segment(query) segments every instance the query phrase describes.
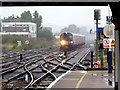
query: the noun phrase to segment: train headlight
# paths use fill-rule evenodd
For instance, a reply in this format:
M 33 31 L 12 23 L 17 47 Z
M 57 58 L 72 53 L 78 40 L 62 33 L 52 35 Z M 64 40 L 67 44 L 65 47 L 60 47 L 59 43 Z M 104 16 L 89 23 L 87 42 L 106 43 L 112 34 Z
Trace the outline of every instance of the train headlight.
M 63 39 L 61 42 L 61 45 L 65 45 L 65 41 Z

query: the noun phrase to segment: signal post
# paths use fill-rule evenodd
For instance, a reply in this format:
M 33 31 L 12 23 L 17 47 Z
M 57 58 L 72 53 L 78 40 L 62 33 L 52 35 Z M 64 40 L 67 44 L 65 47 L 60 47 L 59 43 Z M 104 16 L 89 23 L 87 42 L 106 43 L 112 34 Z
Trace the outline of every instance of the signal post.
M 100 10 L 99 9 L 95 9 L 94 12 L 94 20 L 96 20 L 96 61 L 98 61 L 98 57 L 99 53 L 98 55 L 98 48 L 99 43 L 98 39 L 99 41 L 98 32 L 98 20 L 100 20 Z

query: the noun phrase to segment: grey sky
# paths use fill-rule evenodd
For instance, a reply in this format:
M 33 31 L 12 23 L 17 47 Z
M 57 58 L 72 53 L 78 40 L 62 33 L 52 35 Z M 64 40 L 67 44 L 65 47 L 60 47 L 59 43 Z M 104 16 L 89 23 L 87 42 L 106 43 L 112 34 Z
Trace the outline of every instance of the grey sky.
M 95 25 L 94 14 L 94 10 L 96 9 L 100 9 L 101 11 L 101 20 L 98 22 L 101 23 L 100 26 L 105 26 L 106 22 L 106 17 L 108 14 L 108 6 L 26 6 L 24 7 L 0 7 L 0 14 L 1 18 L 10 16 L 10 15 L 14 14 L 14 16 L 15 16 L 19 15 L 18 16 L 24 11 L 30 10 L 31 13 L 33 13 L 36 9 L 43 18 L 43 21 L 42 26 L 45 26 L 52 27 L 54 32 L 58 31 L 59 32 L 62 28 L 66 27 L 71 24 L 74 24 L 78 26 L 78 27 L 87 26 L 89 28 L 93 28 L 93 30 Z

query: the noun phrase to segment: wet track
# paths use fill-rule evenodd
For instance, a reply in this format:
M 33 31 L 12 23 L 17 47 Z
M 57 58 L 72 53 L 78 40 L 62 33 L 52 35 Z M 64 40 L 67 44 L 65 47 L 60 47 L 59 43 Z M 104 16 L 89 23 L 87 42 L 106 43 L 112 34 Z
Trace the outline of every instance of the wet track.
M 80 64 L 86 57 L 89 53 L 89 49 L 87 48 L 81 48 L 68 52 L 68 54 L 66 58 L 61 51 L 60 52 L 59 47 L 48 47 L 50 48 L 46 48 L 38 50 L 20 51 L 7 51 L 7 50 L 2 52 L 2 64 L 0 64 L 2 67 L 0 70 L 0 74 L 2 77 L 3 90 L 7 89 L 8 88 L 13 88 L 15 89 L 20 88 L 24 89 L 31 88 L 46 88 L 55 80 L 61 75 L 66 72 L 70 70 L 85 70 L 86 68 Z M 22 54 L 22 58 L 21 60 L 20 54 Z M 76 56 L 79 54 L 79 57 Z

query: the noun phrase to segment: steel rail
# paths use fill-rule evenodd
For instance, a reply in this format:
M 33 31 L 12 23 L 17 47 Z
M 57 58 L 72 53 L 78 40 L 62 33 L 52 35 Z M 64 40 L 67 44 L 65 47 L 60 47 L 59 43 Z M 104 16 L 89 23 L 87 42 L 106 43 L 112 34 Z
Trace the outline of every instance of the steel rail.
M 79 63 L 83 61 L 85 57 L 89 54 L 90 50 L 89 48 L 85 53 L 77 62 L 77 64 L 76 62 L 70 70 L 73 70 L 75 66 L 78 66 L 85 69 L 84 66 L 80 66 Z
M 20 73 L 8 79 L 8 82 L 10 82 L 12 80 L 19 77 L 22 76 L 28 72 L 24 71 L 22 73 Z M 46 61 L 43 59 L 43 57 L 40 58 L 39 60 L 32 60 L 32 62 L 29 62 L 29 64 L 35 63 L 41 60 Z M 34 68 L 31 69 L 29 71 L 35 70 L 34 69 L 38 68 L 42 64 L 35 66 Z M 47 57 L 44 57 L 47 58 Z M 28 63 L 28 62 L 27 62 Z M 54 76 L 54 75 L 53 75 Z
M 28 73 L 31 78 L 31 79 L 30 83 L 26 86 L 25 87 L 24 89 L 28 88 L 30 86 L 34 79 L 33 80 L 33 76 L 32 73 L 27 69 L 27 65 L 29 64 L 25 64 L 25 69 Z
M 13 68 L 11 67 L 8 69 L 8 68 L 6 70 L 4 70 L 4 72 L 0 73 L 0 75 L 5 75 L 5 74 L 15 71 L 15 70 L 22 68 L 24 65 L 22 65 L 18 67 L 17 64 L 16 67 L 13 67 Z M 35 57 L 42 57 L 42 55 L 38 53 L 37 55 L 33 55 L 30 57 L 27 58 L 26 56 L 25 60 L 29 60 L 29 62 L 31 62 L 31 60 L 30 59 L 32 59 L 33 58 L 33 60 L 32 60 L 33 62 L 32 63 L 37 61 L 34 60 Z M 12 64 L 15 63 L 16 61 L 11 62 L 9 64 Z M 48 58 L 50 55 L 44 58 Z M 11 69 L 10 71 L 9 69 Z M 49 51 L 52 52 L 52 51 Z M 25 62 L 26 65 L 26 62 Z M 45 53 L 45 52 L 44 53 Z M 33 54 L 33 53 L 32 53 Z M 52 55 L 53 55 L 53 54 Z M 34 61 L 33 60 L 34 60 Z M 2 70 L 1 71 L 2 71 Z
M 56 66 L 52 69 L 51 70 L 47 70 L 43 65 L 46 63 L 50 63 L 48 62 L 46 62 L 41 65 L 42 69 L 47 73 L 44 74 L 40 77 L 35 80 L 34 81 L 31 85 L 31 86 L 37 82 L 41 80 L 43 79 L 41 78 L 43 78 L 47 75 L 49 74 L 53 76 L 53 78 L 54 76 L 56 80 L 56 76 L 52 73 L 59 69 L 59 67 L 67 68 L 68 70 L 72 70 L 66 67 L 61 66 L 61 63 Z M 65 63 L 78 54 L 80 52 L 78 52 L 76 53 L 70 57 L 69 58 L 65 59 Z M 55 57 L 55 59 L 56 59 L 56 58 Z

